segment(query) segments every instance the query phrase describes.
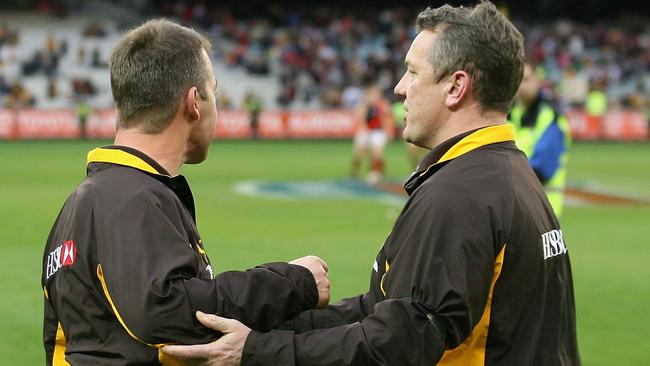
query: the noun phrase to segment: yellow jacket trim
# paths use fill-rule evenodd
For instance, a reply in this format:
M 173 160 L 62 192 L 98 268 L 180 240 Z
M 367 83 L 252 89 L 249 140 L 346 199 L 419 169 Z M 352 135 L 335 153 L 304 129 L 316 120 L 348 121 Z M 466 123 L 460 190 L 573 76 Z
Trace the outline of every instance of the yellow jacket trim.
M 453 146 L 435 163 L 431 165 L 419 175 L 422 176 L 427 173 L 429 169 L 437 164 L 454 159 L 464 154 L 481 147 L 490 144 L 508 141 L 514 141 L 515 137 L 515 134 L 513 126 L 506 124 L 500 125 L 490 126 L 480 129 L 465 137 Z
M 98 264 L 97 269 L 97 276 L 102 286 L 103 291 L 117 319 L 122 326 L 129 335 L 130 336 L 137 341 L 153 348 L 160 348 L 166 344 L 151 344 L 144 341 L 135 335 L 127 326 L 118 311 L 110 295 L 106 284 L 104 278 L 102 269 L 101 264 Z
M 389 270 L 390 266 L 387 260 L 385 262 L 385 272 L 381 279 L 380 284 L 380 289 L 384 296 L 388 295 L 387 294 L 386 289 L 385 291 L 384 286 L 383 284 L 386 276 Z
M 66 341 L 64 333 L 62 327 L 60 323 L 58 323 L 57 329 L 55 337 L 55 344 L 52 362 L 52 366 L 71 366 L 65 359 Z
M 90 151 L 87 156 L 87 163 L 100 162 L 111 163 L 135 168 L 144 171 L 155 174 L 162 174 L 149 164 L 140 158 L 127 152 L 121 150 L 113 149 L 96 148 Z
M 469 337 L 461 344 L 455 348 L 446 351 L 438 364 L 439 366 L 480 365 L 484 365 L 491 310 L 494 288 L 502 269 L 506 245 L 505 243 L 495 261 L 494 268 L 494 272 L 485 308 L 481 318 L 474 328 Z
M 476 131 L 473 133 L 467 136 L 453 146 L 439 159 L 437 163 L 448 161 L 480 147 L 490 144 L 507 141 L 514 141 L 515 137 L 514 128 L 510 125 L 505 124 L 503 125 L 489 126 Z

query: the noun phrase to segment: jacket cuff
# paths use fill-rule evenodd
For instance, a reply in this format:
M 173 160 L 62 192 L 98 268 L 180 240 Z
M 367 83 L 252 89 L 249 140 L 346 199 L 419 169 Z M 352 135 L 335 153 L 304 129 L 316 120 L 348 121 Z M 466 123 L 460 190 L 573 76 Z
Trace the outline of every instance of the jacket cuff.
M 288 365 L 294 365 L 293 335 L 294 331 L 286 331 L 274 330 L 268 333 L 263 333 L 252 330 L 246 339 L 242 354 L 241 366 Z
M 261 268 L 265 268 L 281 275 L 293 283 L 296 287 L 298 292 L 301 296 L 301 311 L 312 309 L 318 304 L 318 289 L 313 275 L 306 267 L 298 265 L 291 264 L 284 262 L 271 262 L 256 267 Z

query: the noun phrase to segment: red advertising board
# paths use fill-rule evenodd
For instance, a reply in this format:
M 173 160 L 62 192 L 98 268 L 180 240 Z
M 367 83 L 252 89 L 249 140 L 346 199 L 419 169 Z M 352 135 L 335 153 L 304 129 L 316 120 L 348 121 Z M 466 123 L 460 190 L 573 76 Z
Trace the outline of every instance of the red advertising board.
M 17 125 L 15 132 L 15 137 L 21 139 L 63 138 L 73 138 L 79 136 L 79 131 L 75 111 L 71 110 L 47 110 L 29 109 L 17 111 L 15 116 Z
M 346 110 L 328 110 L 324 111 L 294 111 L 289 115 L 286 133 L 288 137 L 293 138 L 350 138 L 354 133 L 356 120 L 353 112 Z
M 14 138 L 15 130 L 15 112 L 11 110 L 0 110 L 0 139 L 10 139 Z
M 648 139 L 649 135 L 649 129 L 648 122 L 641 113 L 623 110 L 616 110 L 607 112 L 604 116 L 600 117 L 587 115 L 583 110 L 569 110 L 567 114 L 574 140 L 599 140 L 638 141 L 644 141 Z
M 116 126 L 116 113 L 114 109 L 105 109 L 101 110 L 97 110 L 92 113 L 87 122 L 87 130 L 88 136 L 98 138 L 111 138 L 115 136 Z
M 349 138 L 353 136 L 356 123 L 354 113 L 349 110 L 331 110 L 265 111 L 258 116 L 258 137 L 268 139 L 316 139 Z M 78 120 L 74 110 L 0 110 L 0 139 L 75 138 L 79 136 Z M 610 111 L 602 118 L 595 118 L 588 116 L 581 110 L 572 110 L 567 112 L 574 140 L 599 140 L 646 141 L 649 136 L 648 122 L 641 113 L 622 110 Z M 249 113 L 244 110 L 224 110 L 218 112 L 218 120 L 215 130 L 215 137 L 219 139 L 244 139 L 252 136 Z M 87 123 L 88 136 L 94 138 L 112 138 L 115 133 L 116 114 L 114 109 L 94 110 Z
M 224 110 L 218 112 L 218 118 L 215 131 L 215 137 L 218 138 L 240 139 L 247 138 L 251 135 L 250 126 L 250 120 L 248 112 L 244 110 Z

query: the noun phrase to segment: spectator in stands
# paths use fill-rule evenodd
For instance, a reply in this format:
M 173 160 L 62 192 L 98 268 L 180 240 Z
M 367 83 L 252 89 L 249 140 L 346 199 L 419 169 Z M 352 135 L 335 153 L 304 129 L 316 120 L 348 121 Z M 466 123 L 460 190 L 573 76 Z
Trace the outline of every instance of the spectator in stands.
M 7 81 L 4 75 L 0 74 L 0 95 L 5 95 L 11 92 L 11 87 Z
M 259 116 L 263 109 L 263 104 L 260 98 L 252 91 L 248 91 L 245 96 L 243 101 L 243 105 L 246 110 L 249 114 L 249 121 L 250 128 L 251 138 L 256 139 L 259 137 Z
M 232 100 L 229 94 L 225 92 L 222 92 L 218 93 L 217 105 L 219 110 L 226 110 L 234 108 L 232 101 Z
M 107 35 L 107 31 L 103 25 L 98 22 L 90 22 L 83 31 L 83 36 L 88 37 L 104 38 Z
M 85 98 L 80 98 L 77 104 L 76 112 L 78 121 L 79 135 L 80 139 L 85 139 L 88 137 L 87 128 L 87 123 L 90 116 L 92 112 L 92 109 L 88 103 Z
M 54 77 L 50 77 L 49 79 L 48 77 L 47 91 L 47 95 L 49 99 L 53 99 L 57 98 L 59 94 L 57 85 L 57 81 L 58 79 Z
M 589 123 L 602 127 L 598 129 L 602 132 L 603 118 L 608 108 L 608 99 L 606 93 L 604 92 L 606 83 L 605 80 L 596 80 L 591 83 L 589 92 L 586 97 L 585 107 L 586 117 Z
M 99 48 L 100 47 L 95 47 L 92 52 L 91 59 L 91 66 L 96 68 L 105 67 L 107 66 L 106 62 L 103 61 L 101 56 L 101 52 Z
M 15 81 L 12 85 L 9 94 L 5 99 L 5 108 L 12 109 L 18 109 L 28 107 L 33 107 L 36 103 L 36 99 L 25 88 L 19 81 Z
M 515 140 L 518 148 L 525 153 L 533 170 L 544 187 L 547 195 L 555 214 L 559 218 L 562 213 L 567 173 L 568 153 L 571 142 L 570 129 L 566 118 L 553 103 L 548 95 L 542 88 L 543 80 L 535 72 L 533 65 L 526 63 L 523 78 L 515 98 L 516 102 L 509 115 L 509 121 L 515 128 Z
M 86 48 L 81 44 L 80 44 L 77 50 L 77 63 L 81 65 L 85 63 L 86 61 Z
M 97 91 L 95 86 L 90 79 L 82 77 L 78 77 L 71 80 L 73 92 L 75 98 L 81 98 L 88 97 L 96 95 Z

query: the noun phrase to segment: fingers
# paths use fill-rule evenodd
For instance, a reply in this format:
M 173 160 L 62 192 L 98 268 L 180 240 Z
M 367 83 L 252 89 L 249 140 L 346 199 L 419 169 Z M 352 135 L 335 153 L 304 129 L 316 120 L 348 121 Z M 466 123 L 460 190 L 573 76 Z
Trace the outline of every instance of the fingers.
M 314 256 L 321 264 L 322 268 L 326 271 L 324 272 L 328 272 L 328 266 L 326 262 L 320 258 L 316 256 Z
M 218 316 L 213 314 L 207 314 L 200 311 L 196 311 L 196 316 L 200 323 L 209 328 L 217 331 L 221 333 L 225 336 L 234 333 L 247 332 L 251 330 L 245 325 L 239 321 L 235 319 L 231 319 L 223 317 Z
M 213 329 L 221 333 L 225 334 L 231 332 L 229 321 L 232 319 L 223 318 L 219 316 L 212 314 L 207 314 L 198 310 L 196 313 L 196 319 L 198 319 L 200 323 L 211 329 Z
M 317 256 L 311 255 L 299 258 L 298 258 L 289 262 L 291 264 L 300 265 L 309 269 L 313 272 L 316 267 L 321 267 L 326 273 L 328 270 L 328 266 L 326 262 Z
M 162 348 L 162 352 L 168 355 L 179 358 L 190 359 L 195 359 L 204 358 L 206 355 L 211 353 L 212 351 L 209 344 L 201 344 L 199 345 L 167 345 Z

